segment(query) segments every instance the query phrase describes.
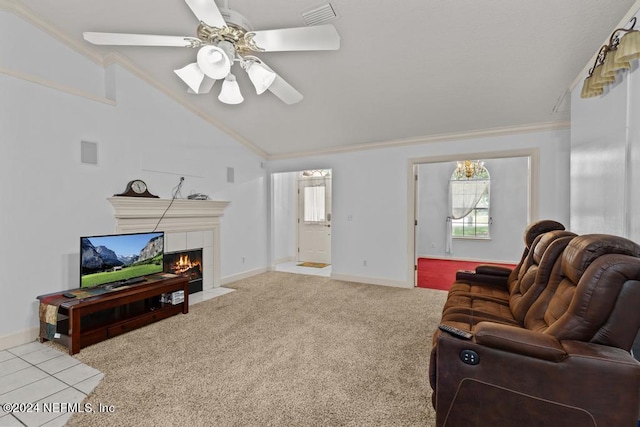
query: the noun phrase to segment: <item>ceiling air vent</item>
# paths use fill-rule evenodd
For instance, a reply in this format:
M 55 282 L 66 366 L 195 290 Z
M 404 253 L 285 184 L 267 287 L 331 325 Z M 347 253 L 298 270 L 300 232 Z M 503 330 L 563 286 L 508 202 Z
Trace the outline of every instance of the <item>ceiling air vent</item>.
M 337 18 L 335 10 L 331 4 L 327 3 L 328 4 L 320 6 L 309 10 L 302 13 L 302 15 L 305 25 L 310 26 L 324 24 L 333 20 Z

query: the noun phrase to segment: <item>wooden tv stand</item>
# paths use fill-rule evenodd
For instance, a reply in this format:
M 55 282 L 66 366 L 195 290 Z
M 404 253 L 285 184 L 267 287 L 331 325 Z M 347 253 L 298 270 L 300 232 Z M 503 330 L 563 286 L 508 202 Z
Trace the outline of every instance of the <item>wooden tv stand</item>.
M 148 276 L 145 282 L 118 288 L 98 295 L 68 299 L 62 297 L 63 301 L 58 304 L 57 334 L 54 340 L 68 347 L 70 355 L 78 353 L 80 349 L 85 347 L 180 313 L 188 314 L 188 278 L 179 276 L 162 274 Z M 180 291 L 184 291 L 184 301 L 178 304 L 164 303 L 160 301 L 160 295 Z M 40 335 L 40 342 L 47 341 L 46 337 Z M 50 294 L 37 297 L 42 300 Z M 70 290 L 71 293 L 82 290 Z

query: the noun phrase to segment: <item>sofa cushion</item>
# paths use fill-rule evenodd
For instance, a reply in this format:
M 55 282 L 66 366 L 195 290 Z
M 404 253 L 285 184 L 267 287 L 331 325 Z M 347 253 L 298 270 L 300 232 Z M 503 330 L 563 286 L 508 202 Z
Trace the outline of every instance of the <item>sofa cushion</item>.
M 528 256 L 536 238 L 542 234 L 552 231 L 559 230 L 565 230 L 565 226 L 556 221 L 550 220 L 540 220 L 529 225 L 525 230 L 523 238 L 525 246 L 523 253 L 520 260 L 514 269 L 509 274 L 502 270 L 496 274 L 491 274 L 491 269 L 480 265 L 475 272 L 464 272 L 456 277 L 456 281 L 450 288 L 449 293 L 454 294 L 459 292 L 479 294 L 486 293 L 489 297 L 502 299 L 506 301 L 509 299 L 510 287 L 517 279 L 523 264 L 528 261 Z
M 624 254 L 637 257 L 640 257 L 640 246 L 630 240 L 622 237 L 604 234 L 591 234 L 589 235 L 582 235 L 569 246 L 563 258 L 563 273 L 572 283 L 577 283 L 580 279 L 593 260 L 604 254 Z
M 487 293 L 495 290 L 486 287 L 476 293 L 459 293 L 450 294 L 443 309 L 443 320 L 455 321 L 462 321 L 460 316 L 450 316 L 454 313 L 461 314 L 474 317 L 473 324 L 477 323 L 480 319 L 522 324 L 528 310 L 540 295 L 549 281 L 552 273 L 553 267 L 567 245 L 576 235 L 565 230 L 546 232 L 535 239 L 527 259 L 523 264 L 519 272 L 518 279 L 511 284 L 511 289 L 508 295 L 501 294 L 497 297 Z M 559 272 L 559 266 L 555 269 Z

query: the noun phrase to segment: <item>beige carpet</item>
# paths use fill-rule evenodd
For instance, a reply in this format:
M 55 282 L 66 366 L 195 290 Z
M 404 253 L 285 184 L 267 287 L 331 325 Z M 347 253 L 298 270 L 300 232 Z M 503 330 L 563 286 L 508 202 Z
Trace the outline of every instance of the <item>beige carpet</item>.
M 75 414 L 68 426 L 326 426 L 434 426 L 435 415 L 431 406 L 427 372 L 431 336 L 437 325 L 447 292 L 427 289 L 405 289 L 343 282 L 320 277 L 271 272 L 229 285 L 238 291 L 192 306 L 188 315 L 179 315 L 84 349 L 76 356 L 83 362 L 105 372 L 105 379 L 87 399 L 95 409 L 100 405 L 114 405 L 115 413 Z

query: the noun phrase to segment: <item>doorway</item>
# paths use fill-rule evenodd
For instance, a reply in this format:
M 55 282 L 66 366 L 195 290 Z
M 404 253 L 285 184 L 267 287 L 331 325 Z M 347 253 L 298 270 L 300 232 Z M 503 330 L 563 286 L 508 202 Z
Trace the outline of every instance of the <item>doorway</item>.
M 330 277 L 332 268 L 331 264 L 332 204 L 332 177 L 331 170 L 320 169 L 289 172 L 279 172 L 271 174 L 271 258 L 270 265 L 273 270 L 294 273 Z
M 429 258 L 460 261 L 478 261 L 510 264 L 514 262 L 513 254 L 520 254 L 522 250 L 521 234 L 526 225 L 537 218 L 537 179 L 539 167 L 539 154 L 537 148 L 498 152 L 458 154 L 454 156 L 433 157 L 428 159 L 415 159 L 410 161 L 409 212 L 409 277 L 413 277 L 414 286 L 417 286 L 418 258 Z M 451 215 L 449 204 L 449 182 L 457 160 L 484 160 L 488 169 L 492 171 L 491 194 L 490 234 L 486 236 L 458 236 L 453 233 L 453 239 L 449 238 L 447 232 Z
M 303 171 L 298 180 L 298 261 L 309 266 L 316 264 L 326 266 L 331 264 L 331 176 L 328 170 Z

